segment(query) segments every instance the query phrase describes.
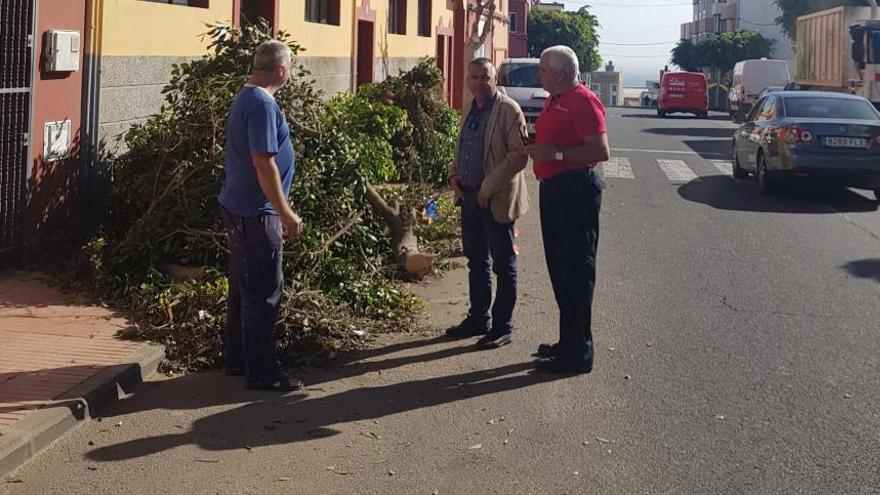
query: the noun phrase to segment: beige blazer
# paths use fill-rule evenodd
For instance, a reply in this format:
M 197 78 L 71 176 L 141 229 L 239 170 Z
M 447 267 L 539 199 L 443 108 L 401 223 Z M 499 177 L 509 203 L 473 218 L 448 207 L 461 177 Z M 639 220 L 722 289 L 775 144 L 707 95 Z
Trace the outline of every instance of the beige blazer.
M 499 92 L 486 127 L 484 150 L 484 169 L 485 177 L 480 188 L 490 196 L 490 208 L 494 218 L 500 223 L 510 223 L 515 221 L 529 210 L 529 200 L 524 171 L 529 157 L 513 150 L 523 148 L 522 140 L 526 133 L 526 120 L 518 104 L 512 99 Z M 460 139 L 456 142 L 454 158 L 449 170 L 449 178 L 457 174 L 459 169 Z M 459 130 L 460 134 L 471 107 L 469 103 L 463 112 Z

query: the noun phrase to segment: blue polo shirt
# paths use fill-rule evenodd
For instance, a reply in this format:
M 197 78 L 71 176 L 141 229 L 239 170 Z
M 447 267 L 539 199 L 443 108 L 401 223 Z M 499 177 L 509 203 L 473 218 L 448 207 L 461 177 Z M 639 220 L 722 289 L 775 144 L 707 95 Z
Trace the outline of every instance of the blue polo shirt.
M 266 213 L 277 214 L 260 187 L 251 156 L 258 154 L 268 154 L 273 155 L 278 168 L 285 197 L 289 195 L 295 169 L 295 155 L 286 118 L 277 103 L 269 92 L 262 88 L 254 86 L 245 86 L 237 95 L 231 107 L 226 129 L 225 177 L 219 197 L 220 204 L 229 212 L 237 216 L 248 217 Z

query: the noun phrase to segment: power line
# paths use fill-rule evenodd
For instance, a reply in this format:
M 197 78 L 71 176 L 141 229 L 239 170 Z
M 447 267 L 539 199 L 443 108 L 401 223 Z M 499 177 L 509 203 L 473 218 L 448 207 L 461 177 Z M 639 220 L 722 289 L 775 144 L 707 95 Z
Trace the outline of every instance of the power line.
M 566 2 L 582 4 L 590 6 L 615 7 L 624 7 L 622 8 L 636 7 L 640 8 L 657 7 L 684 6 L 690 6 L 694 4 L 690 2 L 684 3 L 674 3 L 652 4 L 621 4 L 599 3 L 586 0 L 562 0 Z
M 677 43 L 681 40 L 675 41 L 662 42 L 650 43 L 615 43 L 601 42 L 599 43 L 605 45 L 620 46 L 651 46 L 673 44 Z
M 600 53 L 601 56 L 607 58 L 646 58 L 655 59 L 664 58 L 666 59 L 670 58 L 670 54 L 646 55 L 635 55 L 613 54 L 608 54 Z
M 756 23 L 745 19 L 739 18 L 738 20 L 745 23 L 756 26 L 767 27 L 777 26 L 776 22 L 768 24 L 764 23 Z
M 600 31 L 601 36 L 614 36 L 623 35 L 638 34 L 649 33 L 666 30 L 669 28 L 680 27 L 680 24 L 672 24 L 648 30 L 644 30 L 625 32 L 607 33 L 603 31 Z

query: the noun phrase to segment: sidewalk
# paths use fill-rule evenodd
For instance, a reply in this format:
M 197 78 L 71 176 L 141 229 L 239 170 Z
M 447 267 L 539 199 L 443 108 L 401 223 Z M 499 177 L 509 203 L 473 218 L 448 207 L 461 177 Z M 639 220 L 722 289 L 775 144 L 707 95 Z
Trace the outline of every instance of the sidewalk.
M 154 371 L 162 357 L 161 347 L 140 342 L 124 341 L 115 337 L 116 333 L 130 324 L 107 308 L 89 303 L 76 296 L 51 287 L 42 276 L 30 273 L 6 271 L 0 273 L 0 476 L 4 475 L 74 428 L 97 407 L 118 397 L 117 384 L 124 389 L 137 383 Z

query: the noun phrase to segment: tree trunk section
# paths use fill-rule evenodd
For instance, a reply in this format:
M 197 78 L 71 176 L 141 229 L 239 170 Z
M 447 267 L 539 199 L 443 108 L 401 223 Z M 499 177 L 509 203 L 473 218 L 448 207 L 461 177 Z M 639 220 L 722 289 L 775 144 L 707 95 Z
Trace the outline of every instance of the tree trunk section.
M 413 215 L 405 210 L 401 211 L 400 207 L 389 205 L 381 196 L 372 185 L 366 184 L 366 198 L 375 212 L 383 218 L 391 233 L 391 243 L 397 265 L 409 275 L 420 280 L 433 271 L 433 255 L 423 253 L 419 250 L 418 241 L 413 228 Z

